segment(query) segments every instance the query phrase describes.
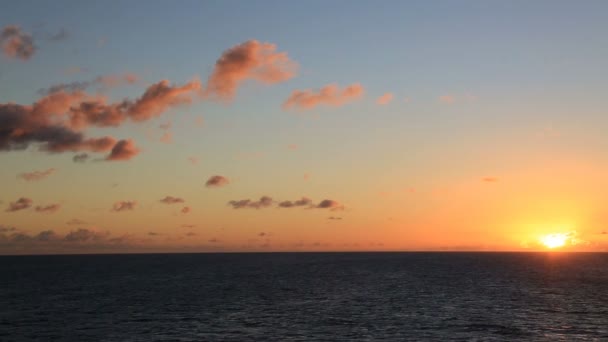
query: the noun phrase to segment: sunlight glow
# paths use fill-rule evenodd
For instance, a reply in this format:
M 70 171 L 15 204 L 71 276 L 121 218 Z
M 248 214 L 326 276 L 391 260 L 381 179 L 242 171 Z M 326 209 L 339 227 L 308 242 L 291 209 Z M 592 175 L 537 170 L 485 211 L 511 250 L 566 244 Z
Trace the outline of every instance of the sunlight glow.
M 559 247 L 563 247 L 566 243 L 569 237 L 569 234 L 565 233 L 553 233 L 544 236 L 540 238 L 540 242 L 545 246 L 550 249 L 558 248 Z

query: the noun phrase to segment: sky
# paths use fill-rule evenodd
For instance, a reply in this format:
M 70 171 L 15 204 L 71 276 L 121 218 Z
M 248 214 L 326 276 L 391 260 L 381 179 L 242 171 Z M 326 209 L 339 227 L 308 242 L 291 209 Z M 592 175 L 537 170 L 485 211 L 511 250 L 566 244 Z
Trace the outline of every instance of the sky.
M 541 251 L 608 251 L 608 210 L 605 205 L 608 186 L 608 148 L 606 100 L 608 89 L 608 3 L 604 1 L 380 1 L 307 1 L 181 1 L 136 2 L 20 1 L 0 6 L 0 254 L 192 252 L 305 251 Z M 562 243 L 545 243 L 555 237 Z

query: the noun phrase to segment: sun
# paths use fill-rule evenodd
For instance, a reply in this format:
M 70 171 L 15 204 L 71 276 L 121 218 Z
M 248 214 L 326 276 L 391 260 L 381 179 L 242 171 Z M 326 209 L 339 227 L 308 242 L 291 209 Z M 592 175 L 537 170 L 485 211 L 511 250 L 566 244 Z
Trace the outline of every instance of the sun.
M 540 238 L 540 242 L 545 246 L 550 249 L 554 249 L 557 248 L 562 247 L 566 244 L 569 237 L 570 236 L 566 233 L 551 233 L 553 234 L 548 234 Z

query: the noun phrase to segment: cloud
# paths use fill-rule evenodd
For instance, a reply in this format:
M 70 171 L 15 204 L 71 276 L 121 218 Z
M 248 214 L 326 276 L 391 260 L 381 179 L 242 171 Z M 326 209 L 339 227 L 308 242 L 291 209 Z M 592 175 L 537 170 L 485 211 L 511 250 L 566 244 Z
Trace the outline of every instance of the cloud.
M 209 178 L 206 183 L 205 182 L 206 187 L 221 187 L 226 185 L 230 183 L 229 179 L 223 176 L 219 175 L 214 175 Z
M 450 104 L 454 103 L 456 99 L 455 98 L 453 95 L 443 95 L 439 97 L 439 100 L 441 103 Z
M 173 136 L 171 132 L 166 132 L 161 136 L 160 141 L 161 142 L 168 144 L 173 142 L 172 136 L 173 138 Z
M 312 200 L 306 197 L 302 197 L 300 200 L 292 201 L 283 201 L 278 203 L 278 207 L 283 208 L 291 208 L 296 207 L 309 206 L 307 207 L 313 206 L 312 201 Z
M 498 178 L 494 177 L 486 177 L 482 178 L 482 181 L 485 182 L 498 182 L 499 180 Z
M 148 87 L 140 98 L 134 101 L 127 99 L 120 102 L 110 104 L 106 104 L 103 99 L 98 99 L 81 102 L 79 106 L 70 108 L 69 116 L 70 118 L 70 124 L 73 128 L 77 128 L 89 126 L 106 127 L 111 126 L 118 126 L 128 119 L 134 122 L 140 122 L 149 120 L 157 117 L 165 111 L 169 109 L 177 106 L 191 103 L 196 95 L 201 89 L 200 81 L 196 80 L 192 81 L 181 86 L 171 86 L 168 80 L 163 80 Z
M 273 201 L 271 197 L 266 196 L 262 196 L 258 201 L 253 201 L 249 199 L 237 200 L 232 200 L 227 203 L 235 209 L 242 209 L 246 208 L 259 209 L 268 207 L 272 205 Z
M 0 225 L 0 233 L 4 233 L 13 232 L 17 230 L 15 227 L 11 227 Z
M 331 216 L 327 218 L 330 220 L 342 220 L 342 217 L 337 217 Z
M 52 41 L 60 41 L 65 40 L 69 37 L 69 33 L 65 28 L 61 28 L 57 33 L 49 35 L 48 39 Z
M 379 105 L 385 105 L 389 103 L 393 100 L 393 94 L 389 92 L 384 94 L 377 99 L 376 102 Z
M 111 161 L 124 160 L 128 160 L 130 159 L 139 153 L 139 150 L 131 139 L 121 140 L 116 143 L 112 149 L 110 153 L 105 159 Z
M 146 235 L 151 236 L 157 236 L 161 234 L 154 232 L 148 232 L 148 234 Z
M 256 40 L 250 40 L 233 47 L 225 51 L 217 61 L 211 75 L 208 80 L 208 84 L 205 93 L 222 100 L 230 100 L 235 96 L 237 89 L 242 82 L 249 79 L 268 84 L 272 84 L 285 81 L 295 76 L 297 71 L 298 65 L 294 61 L 290 60 L 286 52 L 276 52 L 276 45 L 269 43 L 262 43 Z
M 27 60 L 32 57 L 36 50 L 31 35 L 21 31 L 21 29 L 17 26 L 10 25 L 3 28 L 3 29 L 0 33 L 0 41 L 4 54 L 11 58 L 15 58 L 23 60 Z
M 185 203 L 185 200 L 181 198 L 170 196 L 166 196 L 166 197 L 160 200 L 160 202 L 167 204 Z
M 194 165 L 197 165 L 199 162 L 199 158 L 195 157 L 188 157 L 189 162 Z
M 326 199 L 322 201 L 316 206 L 316 208 L 321 209 L 328 209 L 332 211 L 340 210 L 344 210 L 344 206 L 335 200 Z
M 63 239 L 66 241 L 75 242 L 81 242 L 94 241 L 105 240 L 110 234 L 107 232 L 99 232 L 87 229 L 80 228 L 74 231 L 72 231 L 65 235 Z
M 80 163 L 86 162 L 89 158 L 89 155 L 86 153 L 80 153 L 82 154 L 77 154 L 73 156 L 72 160 L 75 162 Z
M 134 101 L 126 99 L 116 103 L 108 104 L 99 96 L 93 97 L 79 91 L 69 93 L 63 91 L 46 95 L 31 105 L 22 105 L 11 103 L 0 104 L 0 151 L 25 150 L 31 144 L 37 144 L 40 150 L 52 153 L 89 151 L 90 152 L 99 152 L 112 151 L 105 160 L 128 160 L 138 152 L 130 140 L 117 140 L 113 137 L 87 138 L 81 130 L 91 126 L 101 127 L 118 126 L 127 121 L 139 122 L 155 118 L 172 107 L 191 102 L 196 93 L 200 90 L 200 82 L 193 81 L 182 86 L 172 86 L 164 80 L 148 87 L 142 96 Z
M 66 224 L 71 225 L 82 225 L 87 223 L 88 222 L 78 219 L 71 219 L 71 220 L 66 222 Z
M 53 213 L 57 211 L 61 208 L 61 205 L 59 204 L 49 204 L 51 205 L 41 206 L 37 206 L 35 207 L 35 211 L 41 213 Z
M 330 84 L 323 87 L 317 91 L 311 89 L 301 90 L 295 90 L 283 104 L 282 107 L 285 110 L 293 108 L 302 110 L 311 109 L 319 105 L 336 106 L 340 106 L 360 98 L 364 93 L 364 88 L 358 83 L 354 83 L 341 90 L 337 84 Z
M 87 81 L 77 81 L 69 83 L 62 83 L 50 86 L 51 87 L 39 89 L 38 92 L 41 95 L 47 95 L 62 92 L 72 92 L 83 91 L 90 87 L 97 86 L 101 87 L 104 89 L 112 88 L 126 84 L 134 84 L 138 82 L 139 78 L 136 74 L 130 73 L 126 73 L 122 74 L 115 74 L 95 77 L 95 79 Z
M 119 212 L 129 210 L 133 210 L 137 204 L 137 202 L 135 201 L 120 201 L 113 204 L 112 211 Z
M 182 224 L 181 227 L 186 228 L 193 228 L 197 226 L 193 224 L 192 224 Z
M 191 210 L 191 208 L 187 206 L 185 206 L 181 209 L 181 213 L 186 214 L 190 212 Z
M 49 169 L 43 171 L 39 171 L 27 172 L 19 174 L 18 177 L 26 181 L 36 181 L 41 180 L 49 176 L 57 170 L 53 168 L 49 168 Z
M 9 206 L 8 207 L 5 211 L 9 212 L 13 212 L 26 209 L 31 207 L 33 202 L 30 198 L 21 197 L 16 201 L 14 202 L 10 202 Z

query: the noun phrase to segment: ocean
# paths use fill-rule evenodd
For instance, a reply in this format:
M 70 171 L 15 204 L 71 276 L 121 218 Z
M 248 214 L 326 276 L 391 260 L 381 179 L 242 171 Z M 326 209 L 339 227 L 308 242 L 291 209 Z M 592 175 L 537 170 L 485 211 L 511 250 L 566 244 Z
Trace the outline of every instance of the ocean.
M 588 341 L 608 341 L 608 254 L 595 253 L 275 253 L 13 256 L 0 256 L 0 341 L 381 341 Z

